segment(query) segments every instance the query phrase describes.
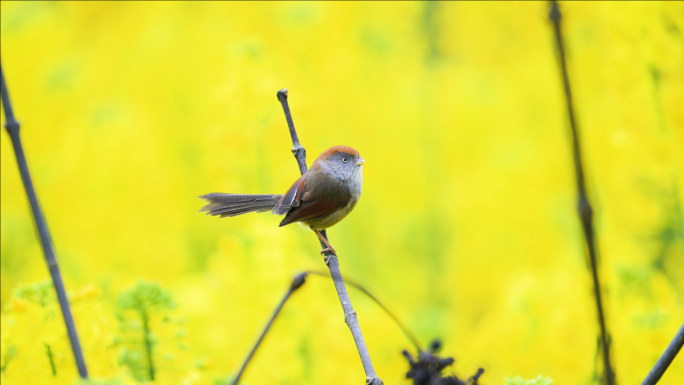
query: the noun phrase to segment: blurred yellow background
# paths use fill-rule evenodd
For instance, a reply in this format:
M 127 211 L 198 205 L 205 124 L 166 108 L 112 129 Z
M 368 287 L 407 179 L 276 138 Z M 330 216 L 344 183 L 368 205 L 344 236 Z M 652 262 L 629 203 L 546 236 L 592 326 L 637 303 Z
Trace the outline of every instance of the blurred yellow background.
M 219 220 L 196 212 L 204 204 L 196 196 L 210 192 L 283 193 L 299 175 L 276 90 L 288 87 L 293 118 L 310 163 L 322 150 L 339 143 L 355 147 L 366 160 L 364 194 L 352 215 L 328 232 L 340 256 L 342 273 L 368 286 L 426 343 L 437 336 L 445 342 L 442 354 L 457 359 L 452 371 L 465 378 L 484 367 L 483 384 L 504 384 L 504 377 L 548 375 L 558 384 L 594 384 L 598 329 L 580 225 L 575 211 L 576 191 L 565 100 L 546 2 L 253 3 L 115 2 L 1 2 L 2 64 L 37 192 L 51 230 L 91 376 L 137 383 L 135 370 L 121 357 L 138 348 L 121 325 L 128 316 L 116 301 L 140 280 L 157 283 L 172 296 L 175 306 L 155 314 L 157 384 L 216 384 L 237 369 L 295 273 L 305 270 L 325 270 L 315 236 L 296 225 L 278 229 L 279 218 L 263 213 Z M 562 2 L 562 8 L 569 67 L 591 200 L 595 210 L 606 308 L 618 383 L 630 385 L 641 381 L 684 321 L 684 4 L 680 2 Z M 1 275 L 3 384 L 72 384 L 77 377 L 63 325 L 54 303 L 43 306 L 20 296 L 21 290 L 49 278 L 7 133 L 1 133 Z M 313 276 L 289 301 L 243 378 L 246 384 L 362 383 L 363 372 L 331 281 Z M 385 313 L 356 290 L 349 288 L 375 368 L 386 384 L 402 384 L 408 367 L 400 352 L 411 345 Z M 679 354 L 660 384 L 682 384 L 684 358 Z M 50 345 L 57 376 L 51 369 L 45 345 Z

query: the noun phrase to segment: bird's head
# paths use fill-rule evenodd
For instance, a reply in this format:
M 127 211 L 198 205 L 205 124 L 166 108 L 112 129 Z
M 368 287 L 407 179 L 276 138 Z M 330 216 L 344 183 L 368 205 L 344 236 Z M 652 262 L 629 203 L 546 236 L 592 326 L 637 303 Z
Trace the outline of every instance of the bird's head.
M 351 178 L 356 174 L 360 174 L 362 170 L 362 165 L 366 162 L 360 155 L 358 151 L 350 147 L 340 145 L 332 147 L 325 151 L 317 158 L 316 162 L 320 163 L 323 168 L 333 173 L 343 179 L 347 179 Z

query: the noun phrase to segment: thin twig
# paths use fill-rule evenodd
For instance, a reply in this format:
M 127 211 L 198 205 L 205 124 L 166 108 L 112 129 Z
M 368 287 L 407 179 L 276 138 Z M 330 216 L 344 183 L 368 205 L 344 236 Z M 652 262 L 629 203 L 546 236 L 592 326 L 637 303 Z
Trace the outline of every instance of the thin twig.
M 343 281 L 339 267 L 339 262 L 337 256 L 330 252 L 325 252 L 325 260 L 328 267 L 345 314 L 345 321 L 351 332 L 357 348 L 366 376 L 366 383 L 372 385 L 378 385 L 383 383 L 381 379 L 376 376 L 358 321 L 357 315 L 353 308 Z M 281 104 L 285 114 L 293 143 L 292 151 L 298 163 L 302 175 L 307 171 L 306 160 L 306 152 L 299 142 L 291 116 L 287 99 L 288 94 L 286 89 L 282 89 L 277 92 L 277 97 Z M 329 240 L 325 231 L 320 231 L 324 238 Z M 321 247 L 326 248 L 325 244 L 320 239 Z
M 292 293 L 301 287 L 305 282 L 306 273 L 302 273 L 294 277 L 288 290 L 274 312 L 254 346 L 246 358 L 242 366 L 236 376 L 230 383 L 232 385 L 237 385 L 247 366 L 266 335 L 277 316 Z
M 574 161 L 578 194 L 578 203 L 577 210 L 582 223 L 583 231 L 588 254 L 593 282 L 595 299 L 600 329 L 601 347 L 604 369 L 603 377 L 605 385 L 615 385 L 615 378 L 611 362 L 610 347 L 610 336 L 606 326 L 602 300 L 601 286 L 599 281 L 597 255 L 598 242 L 595 233 L 593 222 L 593 211 L 588 198 L 582 164 L 578 130 L 575 118 L 572 100 L 561 27 L 561 15 L 558 3 L 552 0 L 549 17 L 553 23 L 557 48 L 559 53 L 568 113 L 572 137 Z
M 293 148 L 291 149 L 298 163 L 299 168 L 302 175 L 307 172 L 306 157 L 306 150 L 300 143 L 296 132 L 287 99 L 288 93 L 286 89 L 282 89 L 277 92 L 277 97 L 281 104 L 285 115 L 289 130 L 293 143 Z
M 646 377 L 642 383 L 642 385 L 655 385 L 660 379 L 675 357 L 684 345 L 684 323 L 678 331 L 673 339 L 668 346 L 665 351 Z
M 28 168 L 19 133 L 20 126 L 14 116 L 1 66 L 0 67 L 1 93 L 2 102 L 4 107 L 6 120 L 5 127 L 11 139 L 24 187 L 30 204 L 47 265 L 50 273 L 63 316 L 75 361 L 80 377 L 87 380 L 88 375 L 80 344 L 66 294 L 66 292 L 54 251 L 51 238 L 42 212 L 40 208 Z

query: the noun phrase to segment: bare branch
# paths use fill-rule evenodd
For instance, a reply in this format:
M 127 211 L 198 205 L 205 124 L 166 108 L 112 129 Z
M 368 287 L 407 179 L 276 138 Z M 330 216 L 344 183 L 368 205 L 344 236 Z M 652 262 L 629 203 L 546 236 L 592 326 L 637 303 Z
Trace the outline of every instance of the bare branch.
M 684 324 L 683 324 L 660 358 L 656 363 L 642 383 L 642 385 L 655 385 L 660 379 L 684 344 Z
M 288 93 L 286 89 L 282 89 L 277 92 L 277 97 L 281 104 L 285 115 L 289 130 L 293 143 L 292 151 L 298 163 L 299 168 L 302 175 L 307 171 L 306 158 L 306 149 L 300 144 L 294 125 L 291 115 L 287 99 Z
M 578 130 L 574 113 L 562 34 L 560 23 L 561 17 L 559 6 L 556 1 L 551 1 L 551 8 L 549 17 L 553 24 L 560 61 L 573 144 L 573 156 L 574 160 L 578 193 L 578 203 L 577 210 L 582 224 L 585 241 L 587 249 L 593 282 L 595 299 L 600 329 L 600 340 L 604 369 L 603 377 L 605 385 L 615 385 L 615 379 L 610 356 L 610 336 L 606 326 L 603 306 L 601 289 L 598 272 L 598 247 L 593 222 L 593 211 L 588 198 L 582 164 Z
M 259 338 L 245 360 L 242 366 L 237 374 L 230 384 L 233 385 L 237 385 L 241 377 L 256 351 L 265 337 L 271 326 L 286 302 L 294 291 L 300 288 L 305 282 L 306 273 L 301 273 L 294 277 L 288 290 L 279 304 L 268 322 Z
M 19 133 L 20 126 L 14 116 L 1 66 L 0 65 L 1 96 L 6 118 L 5 127 L 11 139 L 20 173 L 33 215 L 46 262 L 51 276 L 61 310 L 77 368 L 81 378 L 87 379 L 88 375 L 79 340 L 69 305 L 63 281 L 55 255 L 49 231 L 44 217 L 39 205 L 35 191 L 28 168 Z
M 351 332 L 355 342 L 366 376 L 366 384 L 378 385 L 383 383 L 381 379 L 376 376 L 358 321 L 357 315 L 353 308 L 350 300 L 340 272 L 338 259 L 336 255 L 327 251 L 325 254 L 325 260 L 336 288 L 345 316 L 345 321 Z M 283 108 L 288 124 L 289 129 L 293 143 L 292 151 L 298 163 L 302 175 L 307 171 L 306 160 L 306 153 L 304 148 L 299 142 L 291 116 L 287 99 L 288 94 L 286 89 L 282 89 L 277 92 L 277 96 Z M 322 236 L 327 240 L 328 238 L 325 231 L 321 231 Z M 325 249 L 327 245 L 320 241 L 322 247 Z

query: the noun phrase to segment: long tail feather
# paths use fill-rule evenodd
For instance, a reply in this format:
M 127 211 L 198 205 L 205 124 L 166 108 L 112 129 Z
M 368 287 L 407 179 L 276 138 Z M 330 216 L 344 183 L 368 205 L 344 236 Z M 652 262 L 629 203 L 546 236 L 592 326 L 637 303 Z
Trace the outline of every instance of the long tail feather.
M 239 194 L 217 193 L 210 193 L 199 197 L 209 202 L 199 212 L 207 212 L 207 215 L 220 216 L 221 218 L 229 216 L 230 217 L 244 214 L 252 212 L 263 212 L 272 210 L 282 197 L 282 195 L 249 195 Z

